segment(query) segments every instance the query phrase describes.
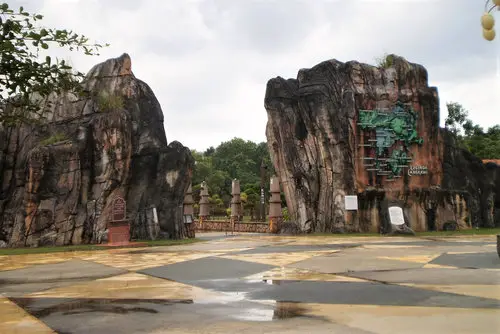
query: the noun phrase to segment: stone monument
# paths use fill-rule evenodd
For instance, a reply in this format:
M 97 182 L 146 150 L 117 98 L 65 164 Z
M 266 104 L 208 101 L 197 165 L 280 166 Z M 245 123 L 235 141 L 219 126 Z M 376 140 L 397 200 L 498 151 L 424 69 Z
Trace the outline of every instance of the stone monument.
M 239 221 L 241 216 L 241 197 L 240 184 L 239 180 L 235 179 L 232 182 L 232 187 L 231 214 L 231 221 L 234 223 Z
M 108 244 L 115 245 L 119 245 L 128 244 L 130 241 L 130 226 L 126 216 L 126 202 L 120 195 L 113 199 L 111 210 L 111 218 L 108 223 Z
M 188 238 L 195 238 L 195 226 L 193 223 L 193 218 L 194 210 L 193 206 L 194 202 L 192 195 L 192 185 L 190 184 L 187 190 L 184 198 L 183 207 L 183 217 L 185 226 L 187 233 Z
M 208 219 L 210 215 L 209 210 L 210 212 L 209 193 L 208 186 L 206 182 L 204 180 L 201 185 L 200 197 L 199 208 L 200 209 L 199 213 L 199 217 L 200 225 L 202 224 L 204 220 Z
M 281 199 L 281 194 L 279 181 L 278 177 L 274 176 L 270 180 L 270 187 L 271 197 L 269 201 L 270 202 L 269 217 L 269 227 L 271 233 L 276 233 L 279 229 L 282 222 Z

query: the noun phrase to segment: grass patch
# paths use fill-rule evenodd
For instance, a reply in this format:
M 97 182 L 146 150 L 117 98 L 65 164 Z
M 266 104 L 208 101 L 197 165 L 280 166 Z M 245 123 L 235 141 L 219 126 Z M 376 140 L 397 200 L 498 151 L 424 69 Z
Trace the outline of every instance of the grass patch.
M 482 228 L 478 229 L 472 228 L 474 229 L 469 229 L 454 231 L 436 231 L 416 232 L 416 237 L 429 237 L 436 236 L 434 237 L 451 236 L 466 236 L 483 235 L 487 236 L 500 234 L 500 228 Z M 343 234 L 323 233 L 313 233 L 311 234 L 301 235 L 304 236 L 313 236 L 346 237 L 392 237 L 388 235 L 382 235 L 378 233 L 347 233 Z M 410 235 L 395 235 L 393 236 L 402 237 L 406 236 L 413 237 Z
M 136 242 L 140 242 L 141 245 L 126 246 L 120 247 L 109 247 L 101 245 L 91 244 L 93 245 L 79 245 L 65 246 L 43 247 L 17 248 L 0 249 L 0 255 L 14 255 L 37 254 L 57 253 L 64 252 L 94 251 L 99 251 L 111 249 L 122 248 L 150 247 L 161 246 L 170 246 L 192 244 L 203 240 L 197 239 L 190 239 L 174 240 L 166 239 L 164 240 L 155 240 L 133 241 Z
M 97 99 L 99 110 L 102 112 L 107 112 L 120 110 L 124 108 L 124 100 L 122 96 L 111 94 L 105 93 L 107 92 L 103 92 L 98 95 L 98 101 Z
M 462 236 L 485 235 L 495 235 L 500 234 L 500 228 L 483 228 L 477 229 L 474 228 L 470 229 L 454 231 L 436 231 L 420 232 L 416 232 L 417 236 Z
M 309 236 L 328 237 L 374 237 L 381 236 L 381 234 L 377 233 L 313 233 L 309 234 L 301 235 L 303 236 Z
M 67 140 L 68 139 L 64 134 L 60 133 L 57 133 L 45 139 L 40 142 L 40 145 L 45 146 L 50 145 Z

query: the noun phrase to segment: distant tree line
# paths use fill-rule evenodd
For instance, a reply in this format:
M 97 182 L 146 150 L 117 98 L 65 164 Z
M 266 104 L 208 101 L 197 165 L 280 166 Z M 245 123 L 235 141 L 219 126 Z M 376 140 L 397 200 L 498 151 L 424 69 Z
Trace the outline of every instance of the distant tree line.
M 203 152 L 191 150 L 196 162 L 193 172 L 193 194 L 195 202 L 199 203 L 201 183 L 206 180 L 209 190 L 212 212 L 213 216 L 226 216 L 230 205 L 232 180 L 237 178 L 240 182 L 242 203 L 245 215 L 254 216 L 258 215 L 260 199 L 261 175 L 261 163 L 266 167 L 264 187 L 267 201 L 269 197 L 269 187 L 270 177 L 275 174 L 266 142 L 257 143 L 239 138 L 235 138 L 229 141 L 224 142 L 215 148 L 211 147 Z
M 474 123 L 468 118 L 469 114 L 467 110 L 461 105 L 455 102 L 447 103 L 448 115 L 445 122 L 445 127 L 456 136 L 460 144 L 480 159 L 500 159 L 500 125 L 494 125 L 486 129 Z

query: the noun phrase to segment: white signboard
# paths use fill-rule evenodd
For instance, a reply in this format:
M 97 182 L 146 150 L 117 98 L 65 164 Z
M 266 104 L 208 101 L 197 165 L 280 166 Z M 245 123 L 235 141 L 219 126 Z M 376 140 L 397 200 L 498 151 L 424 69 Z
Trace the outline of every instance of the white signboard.
M 391 207 L 389 207 L 389 213 L 391 224 L 396 225 L 404 225 L 405 223 L 403 211 L 403 209 L 399 207 L 393 206 Z
M 158 224 L 159 220 L 158 222 L 158 217 L 156 208 L 154 206 L 153 211 L 153 220 L 155 224 Z
M 358 209 L 358 197 L 356 196 L 352 196 L 348 195 L 350 196 L 345 196 L 345 209 L 348 210 L 357 211 Z

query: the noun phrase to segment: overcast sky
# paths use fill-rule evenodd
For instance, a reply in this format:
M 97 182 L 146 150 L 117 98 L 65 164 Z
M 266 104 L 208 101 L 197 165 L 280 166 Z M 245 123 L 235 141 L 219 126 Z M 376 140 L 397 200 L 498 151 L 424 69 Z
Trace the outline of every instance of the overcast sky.
M 467 108 L 473 121 L 487 127 L 500 121 L 500 78 L 499 74 L 500 30 L 494 43 L 483 40 L 480 21 L 485 1 L 470 0 L 184 0 L 10 0 L 11 7 L 22 5 L 29 11 L 44 14 L 43 24 L 50 27 L 72 29 L 100 42 L 109 42 L 111 46 L 102 51 L 98 58 L 74 54 L 68 55 L 74 67 L 86 73 L 94 64 L 127 52 L 131 55 L 134 75 L 150 85 L 161 104 L 165 117 L 165 127 L 168 141 L 178 140 L 188 147 L 203 150 L 235 137 L 256 141 L 265 141 L 266 113 L 263 100 L 267 81 L 273 77 L 295 78 L 299 69 L 311 67 L 322 61 L 335 58 L 341 61 L 356 60 L 373 64 L 375 59 L 385 53 L 396 53 L 413 62 L 421 63 L 428 69 L 430 84 L 438 87 L 441 101 L 441 125 L 446 117 L 446 102 L 457 101 Z M 495 16 L 500 23 L 500 12 Z

